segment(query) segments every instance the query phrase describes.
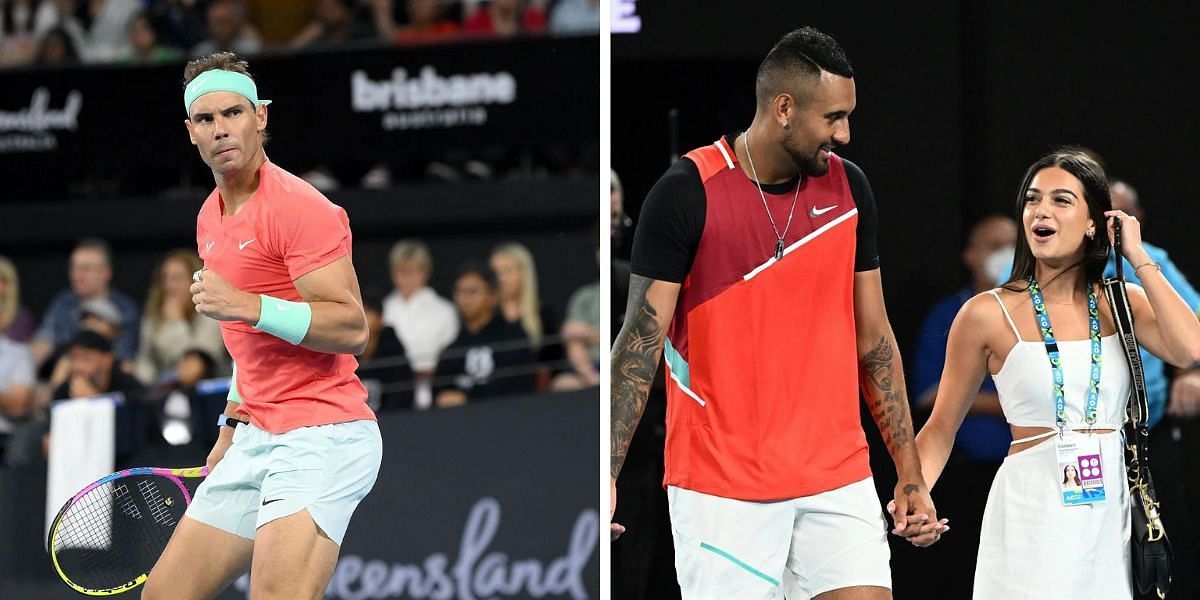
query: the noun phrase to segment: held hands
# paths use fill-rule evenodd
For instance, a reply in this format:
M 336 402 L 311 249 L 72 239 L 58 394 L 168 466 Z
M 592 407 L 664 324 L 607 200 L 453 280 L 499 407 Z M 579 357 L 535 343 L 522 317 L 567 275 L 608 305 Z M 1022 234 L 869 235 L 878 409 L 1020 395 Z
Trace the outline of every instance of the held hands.
M 223 277 L 208 268 L 195 273 L 190 290 L 197 313 L 221 321 L 242 321 L 253 325 L 259 321 L 261 301 L 257 296 L 237 289 Z
M 894 526 L 891 533 L 905 538 L 916 546 L 927 547 L 939 540 L 941 535 L 949 530 L 948 519 L 937 520 L 936 510 L 928 491 L 924 484 L 901 480 L 895 488 L 895 499 L 888 503 L 887 509 L 893 520 Z

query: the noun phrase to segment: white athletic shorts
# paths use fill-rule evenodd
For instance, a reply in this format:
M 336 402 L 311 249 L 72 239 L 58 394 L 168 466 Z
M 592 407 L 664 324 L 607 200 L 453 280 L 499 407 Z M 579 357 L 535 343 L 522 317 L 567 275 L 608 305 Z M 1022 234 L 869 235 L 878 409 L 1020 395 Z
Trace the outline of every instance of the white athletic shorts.
M 891 589 L 887 527 L 871 477 L 858 482 L 808 497 L 772 502 L 744 501 L 709 495 L 672 486 L 667 489 L 674 540 L 676 567 L 683 598 L 690 600 L 704 599 L 737 600 L 776 599 L 805 600 L 827 591 L 855 586 L 876 586 Z
M 252 425 L 237 425 L 230 448 L 198 490 L 186 513 L 188 517 L 248 539 L 254 539 L 257 528 L 275 520 L 307 509 L 317 526 L 340 547 L 354 510 L 375 484 L 382 457 L 382 443 L 376 420 L 358 420 L 334 424 L 297 428 L 281 434 L 271 434 Z

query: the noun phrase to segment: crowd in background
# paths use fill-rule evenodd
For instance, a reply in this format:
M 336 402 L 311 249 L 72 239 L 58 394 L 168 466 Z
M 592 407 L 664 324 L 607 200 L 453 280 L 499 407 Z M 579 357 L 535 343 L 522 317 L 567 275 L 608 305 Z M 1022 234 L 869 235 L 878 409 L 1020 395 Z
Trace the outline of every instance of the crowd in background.
M 223 409 L 232 365 L 216 321 L 196 314 L 189 289 L 201 262 L 193 250 L 174 250 L 162 257 L 143 300 L 136 300 L 112 287 L 113 255 L 103 239 L 84 239 L 77 244 L 69 258 L 68 285 L 38 314 L 22 304 L 18 271 L 10 260 L 0 255 L 0 464 L 27 464 L 44 459 L 50 407 L 57 400 L 112 395 L 116 403 L 116 458 L 118 465 L 149 445 L 208 447 L 217 433 L 211 421 Z M 359 358 L 359 374 L 368 390 L 368 402 L 378 411 L 442 408 L 537 391 L 585 389 L 599 384 L 599 279 L 573 293 L 564 311 L 540 300 L 535 259 L 524 245 L 510 241 L 497 245 L 488 257 L 458 266 L 452 289 L 440 293 L 428 285 L 435 261 L 429 247 L 418 238 L 397 241 L 388 258 L 393 289 L 385 295 L 365 288 L 362 296 L 370 333 L 368 348 Z
M 0 0 L 0 68 L 24 65 L 68 65 L 80 63 L 159 64 L 228 49 L 249 58 L 260 53 L 325 48 L 347 44 L 381 44 L 414 45 L 454 41 L 469 38 L 508 38 L 518 36 L 562 36 L 600 33 L 599 0 Z

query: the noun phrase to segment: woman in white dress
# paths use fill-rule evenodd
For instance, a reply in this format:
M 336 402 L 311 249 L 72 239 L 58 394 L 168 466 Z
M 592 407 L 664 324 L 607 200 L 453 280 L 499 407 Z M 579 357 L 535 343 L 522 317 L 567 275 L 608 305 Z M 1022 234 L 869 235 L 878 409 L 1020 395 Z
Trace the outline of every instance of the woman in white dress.
M 932 489 L 947 462 L 956 433 L 985 375 L 992 375 L 1014 442 L 994 481 L 985 510 L 974 584 L 974 600 L 1054 598 L 1131 599 L 1129 546 L 1130 517 L 1121 434 L 1130 383 L 1127 361 L 1099 282 L 1109 253 L 1114 219 L 1121 219 L 1123 253 L 1145 286 L 1127 286 L 1139 341 L 1148 351 L 1170 363 L 1184 367 L 1200 360 L 1200 323 L 1143 249 L 1138 220 L 1112 208 L 1107 181 L 1101 166 L 1081 151 L 1063 150 L 1045 156 L 1029 168 L 1019 189 L 1016 214 L 1021 223 L 1011 279 L 1002 287 L 976 296 L 963 306 L 949 332 L 947 358 L 931 418 L 916 437 L 925 479 Z M 934 542 L 946 528 L 941 522 L 931 523 L 909 540 L 920 546 Z M 1066 484 L 1071 470 L 1076 471 L 1079 487 Z

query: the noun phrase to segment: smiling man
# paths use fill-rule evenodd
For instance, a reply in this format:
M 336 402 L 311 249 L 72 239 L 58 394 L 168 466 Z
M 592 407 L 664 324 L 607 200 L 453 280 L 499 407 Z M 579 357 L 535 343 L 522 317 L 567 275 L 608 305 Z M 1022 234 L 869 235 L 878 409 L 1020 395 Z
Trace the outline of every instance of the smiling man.
M 670 168 L 646 197 L 635 234 L 626 318 L 612 352 L 612 493 L 662 351 L 669 375 L 665 474 L 680 585 L 685 598 L 816 598 L 822 600 L 890 599 L 889 551 L 859 415 L 859 386 L 897 466 L 897 530 L 943 530 L 923 481 L 908 410 L 901 362 L 884 304 L 876 245 L 877 222 L 873 193 L 861 169 L 831 152 L 850 141 L 849 117 L 856 104 L 854 73 L 841 47 L 830 37 L 807 26 L 783 36 L 762 62 L 756 77 L 757 110 L 749 128 L 690 152 Z
M 190 140 L 212 172 L 217 186 L 201 208 L 197 221 L 197 245 L 206 268 L 196 273 L 191 290 L 197 312 L 220 322 L 224 341 L 236 364 L 229 404 L 219 419 L 221 434 L 206 462 L 211 470 L 146 583 L 143 598 L 212 598 L 244 571 L 252 568 L 252 598 L 319 598 L 329 582 L 351 514 L 374 485 L 381 459 L 381 441 L 374 414 L 365 403 L 367 392 L 355 374 L 355 357 L 367 345 L 367 324 L 351 255 L 351 234 L 347 214 L 304 181 L 271 163 L 264 154 L 269 100 L 260 100 L 246 63 L 229 52 L 192 60 L 185 69 L 185 123 Z

